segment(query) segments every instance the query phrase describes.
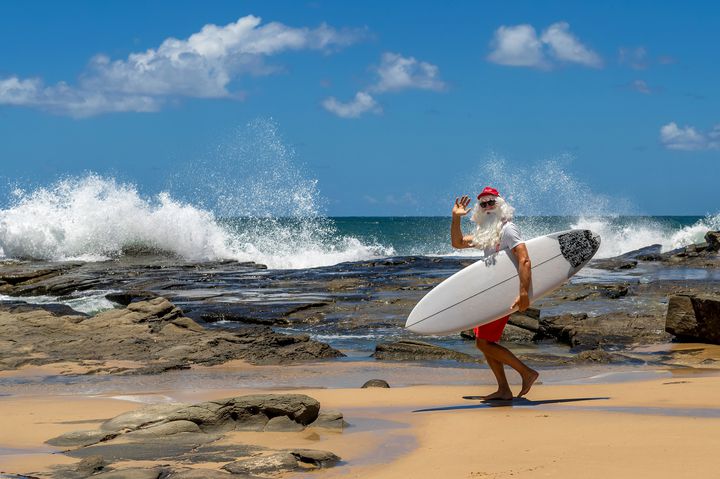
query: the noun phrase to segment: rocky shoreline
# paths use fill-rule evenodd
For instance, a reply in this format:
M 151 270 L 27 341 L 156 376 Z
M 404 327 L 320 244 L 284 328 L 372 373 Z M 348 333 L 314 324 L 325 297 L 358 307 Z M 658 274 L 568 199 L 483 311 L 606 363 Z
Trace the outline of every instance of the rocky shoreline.
M 189 263 L 166 257 L 128 257 L 100 263 L 9 261 L 0 262 L 0 293 L 12 297 L 0 302 L 0 324 L 4 331 L 0 353 L 0 370 L 71 361 L 96 374 L 145 374 L 241 359 L 253 364 L 273 364 L 342 357 L 344 353 L 305 334 L 285 334 L 272 328 L 303 327 L 323 331 L 345 332 L 390 329 L 401 331 L 406 315 L 423 294 L 445 278 L 474 260 L 466 258 L 403 257 L 344 264 L 306 270 L 266 270 L 262 265 L 235 262 Z M 662 278 L 679 268 L 716 271 L 720 265 L 718 232 L 708 232 L 707 243 L 661 254 L 655 245 L 614 258 L 592 261 L 590 267 L 609 271 L 602 280 L 568 284 L 536 303 L 537 308 L 513 316 L 502 340 L 510 342 L 543 344 L 549 342 L 567 345 L 575 355 L 589 350 L 616 351 L 640 344 L 666 343 L 675 339 L 717 343 L 718 299 L 720 292 L 720 275 L 700 279 Z M 477 357 L 418 342 L 409 337 L 396 344 L 379 342 L 373 355 L 376 360 L 442 360 L 477 361 Z M 51 296 L 59 301 L 98 291 L 116 307 L 93 315 L 81 313 L 64 304 L 37 304 L 32 298 Z M 643 267 L 650 269 L 654 279 L 627 276 Z M 540 354 L 537 362 L 548 364 L 547 355 Z M 569 312 L 552 314 L 559 308 Z M 568 358 L 557 357 L 559 364 Z

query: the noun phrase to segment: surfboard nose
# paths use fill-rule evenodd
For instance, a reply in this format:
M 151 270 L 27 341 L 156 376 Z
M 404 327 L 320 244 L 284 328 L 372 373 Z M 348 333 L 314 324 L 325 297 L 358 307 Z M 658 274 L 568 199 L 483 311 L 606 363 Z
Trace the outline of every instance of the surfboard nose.
M 574 230 L 558 236 L 562 256 L 575 268 L 582 265 L 591 259 L 595 254 L 599 248 L 601 239 L 599 235 L 589 230 Z

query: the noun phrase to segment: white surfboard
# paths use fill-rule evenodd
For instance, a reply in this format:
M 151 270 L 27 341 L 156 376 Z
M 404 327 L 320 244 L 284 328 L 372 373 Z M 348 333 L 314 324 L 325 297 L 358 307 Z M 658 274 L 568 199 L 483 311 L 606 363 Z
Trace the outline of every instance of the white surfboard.
M 448 334 L 491 322 L 515 311 L 511 306 L 519 291 L 519 281 L 516 257 L 508 250 L 502 250 L 487 258 L 483 258 L 446 279 L 424 296 L 411 312 L 405 326 L 410 331 L 421 334 Z M 529 295 L 531 302 L 561 286 L 593 257 L 600 245 L 600 236 L 588 230 L 568 230 L 536 238 L 525 242 L 531 262 L 532 272 L 532 285 Z

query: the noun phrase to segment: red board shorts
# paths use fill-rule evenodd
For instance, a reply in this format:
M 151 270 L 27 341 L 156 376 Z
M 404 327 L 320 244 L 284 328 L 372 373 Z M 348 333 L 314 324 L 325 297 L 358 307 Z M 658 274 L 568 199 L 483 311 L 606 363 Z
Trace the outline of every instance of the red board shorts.
M 509 315 L 494 321 L 474 328 L 475 337 L 477 338 L 484 339 L 491 342 L 498 342 L 500 339 L 503 331 L 509 319 Z

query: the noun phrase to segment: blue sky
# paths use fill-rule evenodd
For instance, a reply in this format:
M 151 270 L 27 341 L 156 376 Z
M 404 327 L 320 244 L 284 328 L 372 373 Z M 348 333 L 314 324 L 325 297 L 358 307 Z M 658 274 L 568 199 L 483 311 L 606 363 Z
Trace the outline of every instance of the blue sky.
M 542 183 L 537 178 L 548 165 L 559 166 L 575 185 L 586 185 L 591 197 L 604 197 L 609 213 L 701 215 L 717 213 L 720 172 L 720 112 L 716 87 L 720 82 L 718 6 L 712 2 L 457 2 L 220 2 L 26 2 L 4 2 L 0 8 L 0 188 L 6 191 L 15 183 L 48 185 L 60 177 L 91 171 L 135 184 L 148 195 L 166 188 L 173 173 L 200 159 L 211 170 L 215 153 L 238 140 L 235 133 L 259 118 L 276 126 L 304 177 L 316 180 L 329 215 L 446 215 L 453 196 L 483 187 L 486 179 L 504 185 L 517 195 Z M 567 213 L 578 207 L 566 188 L 553 189 L 553 176 L 548 176 L 550 195 L 530 206 L 533 213 Z M 237 161 L 238 185 L 249 177 L 265 174 Z

